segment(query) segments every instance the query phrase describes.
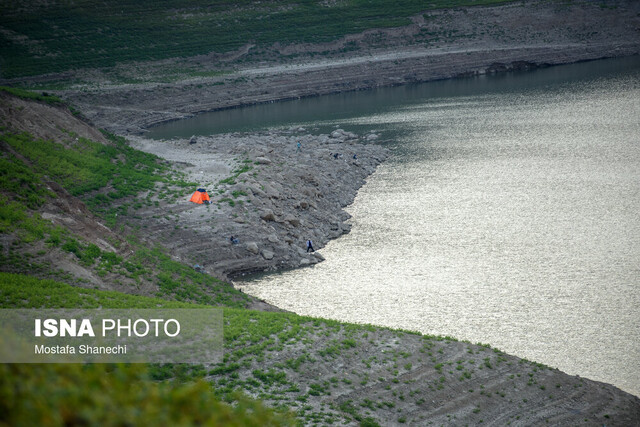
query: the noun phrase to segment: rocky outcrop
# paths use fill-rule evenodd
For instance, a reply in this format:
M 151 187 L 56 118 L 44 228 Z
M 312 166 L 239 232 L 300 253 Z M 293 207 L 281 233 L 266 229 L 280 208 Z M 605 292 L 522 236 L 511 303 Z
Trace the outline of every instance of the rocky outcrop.
M 384 147 L 369 143 L 380 136 L 371 132 L 365 137 L 337 128 L 329 134 L 313 135 L 294 130 L 256 134 L 234 134 L 199 137 L 196 145 L 189 140 L 157 141 L 139 138 L 133 138 L 133 146 L 177 162 L 190 180 L 196 181 L 198 186 L 206 186 L 212 199 L 212 205 L 198 205 L 188 202 L 188 196 L 173 202 L 159 201 L 159 206 L 151 205 L 137 211 L 135 218 L 126 218 L 127 222 L 143 225 L 150 240 L 159 239 L 177 258 L 204 265 L 209 272 L 224 278 L 260 271 L 312 265 L 324 259 L 319 252 L 306 253 L 306 240 L 313 240 L 315 249 L 320 249 L 330 240 L 350 231 L 349 214 L 342 209 L 352 203 L 364 181 L 389 154 Z M 210 175 L 218 172 L 205 165 L 226 163 L 227 174 Z

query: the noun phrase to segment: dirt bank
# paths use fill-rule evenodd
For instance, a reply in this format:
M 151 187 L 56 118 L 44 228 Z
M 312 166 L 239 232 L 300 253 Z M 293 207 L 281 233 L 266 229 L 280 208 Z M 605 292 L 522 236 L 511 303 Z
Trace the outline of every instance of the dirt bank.
M 211 379 L 217 387 L 242 386 L 247 393 L 263 399 L 270 405 L 283 405 L 296 411 L 305 425 L 458 426 L 637 426 L 640 419 L 640 399 L 609 385 L 574 376 L 479 345 L 379 328 L 334 327 L 325 325 L 320 321 L 314 323 L 312 328 L 301 328 L 294 334 L 276 342 L 277 350 L 267 351 L 262 355 L 246 354 L 236 361 L 238 368 L 232 381 L 223 375 L 213 375 Z
M 316 249 L 323 247 L 327 241 L 349 231 L 348 214 L 342 209 L 351 203 L 366 178 L 387 155 L 386 149 L 371 143 L 379 138 L 373 133 L 362 136 L 336 129 L 329 135 L 313 135 L 302 129 L 254 134 L 229 134 L 183 140 L 160 141 L 131 136 L 132 146 L 175 162 L 186 174 L 186 179 L 208 190 L 213 204 L 199 205 L 188 201 L 188 196 L 172 201 L 161 200 L 159 206 L 151 205 L 139 209 L 134 217 L 125 219 L 130 225 L 145 227 L 145 234 L 150 241 L 160 241 L 176 258 L 202 265 L 215 276 L 224 277 L 259 271 L 298 267 L 317 263 L 324 258 L 317 252 L 306 252 L 305 242 L 311 238 Z M 231 236 L 237 239 L 237 244 L 230 241 Z
M 435 11 L 414 16 L 410 26 L 392 29 L 367 31 L 324 44 L 278 45 L 262 49 L 249 44 L 233 54 L 216 54 L 152 63 L 138 63 L 119 67 L 116 74 L 138 80 L 136 84 L 122 84 L 100 70 L 81 70 L 74 72 L 72 78 L 80 83 L 58 93 L 76 105 L 97 125 L 118 133 L 139 133 L 153 124 L 188 117 L 200 112 L 272 101 L 419 82 L 462 76 L 466 76 L 612 57 L 640 54 L 640 3 L 632 0 L 620 0 L 602 4 L 590 1 L 558 2 L 526 2 L 493 7 L 478 7 Z M 174 76 L 172 83 L 163 83 L 158 71 L 166 68 L 179 69 L 187 66 L 205 71 L 220 70 L 220 74 L 212 77 Z

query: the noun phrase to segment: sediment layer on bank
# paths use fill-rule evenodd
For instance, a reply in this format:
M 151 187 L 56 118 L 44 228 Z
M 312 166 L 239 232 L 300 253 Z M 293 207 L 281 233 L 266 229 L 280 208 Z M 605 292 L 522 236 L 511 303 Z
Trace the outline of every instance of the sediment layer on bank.
M 248 44 L 233 54 L 210 53 L 211 55 L 145 64 L 120 65 L 115 73 L 139 82 L 124 84 L 114 79 L 113 75 L 101 70 L 77 70 L 72 77 L 80 83 L 56 92 L 76 105 L 99 126 L 118 133 L 139 133 L 157 123 L 185 118 L 202 112 L 281 100 L 466 76 L 471 76 L 613 57 L 620 57 L 640 54 L 640 3 L 630 0 L 619 0 L 603 6 L 590 1 L 560 2 L 538 1 L 497 6 L 434 10 L 412 17 L 412 24 L 404 27 L 368 31 L 347 36 L 329 43 L 282 45 L 261 48 Z M 225 71 L 211 77 L 178 76 L 170 83 L 164 83 L 157 70 L 168 69 L 188 68 Z

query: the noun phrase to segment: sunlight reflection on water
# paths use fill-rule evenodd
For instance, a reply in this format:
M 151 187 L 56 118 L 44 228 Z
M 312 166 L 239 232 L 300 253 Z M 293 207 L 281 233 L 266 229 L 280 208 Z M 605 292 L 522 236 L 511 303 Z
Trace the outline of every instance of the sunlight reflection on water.
M 637 70 L 619 75 L 558 83 L 515 91 L 499 91 L 465 96 L 428 98 L 417 104 L 349 120 L 345 124 L 366 125 L 398 132 L 395 156 L 373 174 L 348 210 L 353 216 L 352 233 L 328 244 L 321 252 L 327 261 L 313 267 L 265 276 L 239 285 L 247 292 L 295 313 L 416 330 L 490 344 L 510 353 L 557 367 L 566 372 L 614 384 L 640 396 L 640 140 L 640 74 Z

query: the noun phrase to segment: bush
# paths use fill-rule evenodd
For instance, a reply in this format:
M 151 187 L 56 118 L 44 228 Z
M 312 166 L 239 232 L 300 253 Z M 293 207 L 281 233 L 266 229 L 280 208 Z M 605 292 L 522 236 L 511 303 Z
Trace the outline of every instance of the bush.
M 252 425 L 269 426 L 294 425 L 291 415 L 279 414 L 256 401 L 240 397 L 233 407 L 215 398 L 209 384 L 201 380 L 184 384 L 151 382 L 144 365 L 68 364 L 2 364 L 0 368 L 0 425 L 37 425 L 42 426 L 97 425 L 112 426 L 135 425 L 158 425 L 187 426 L 192 425 L 215 426 L 243 426 Z

